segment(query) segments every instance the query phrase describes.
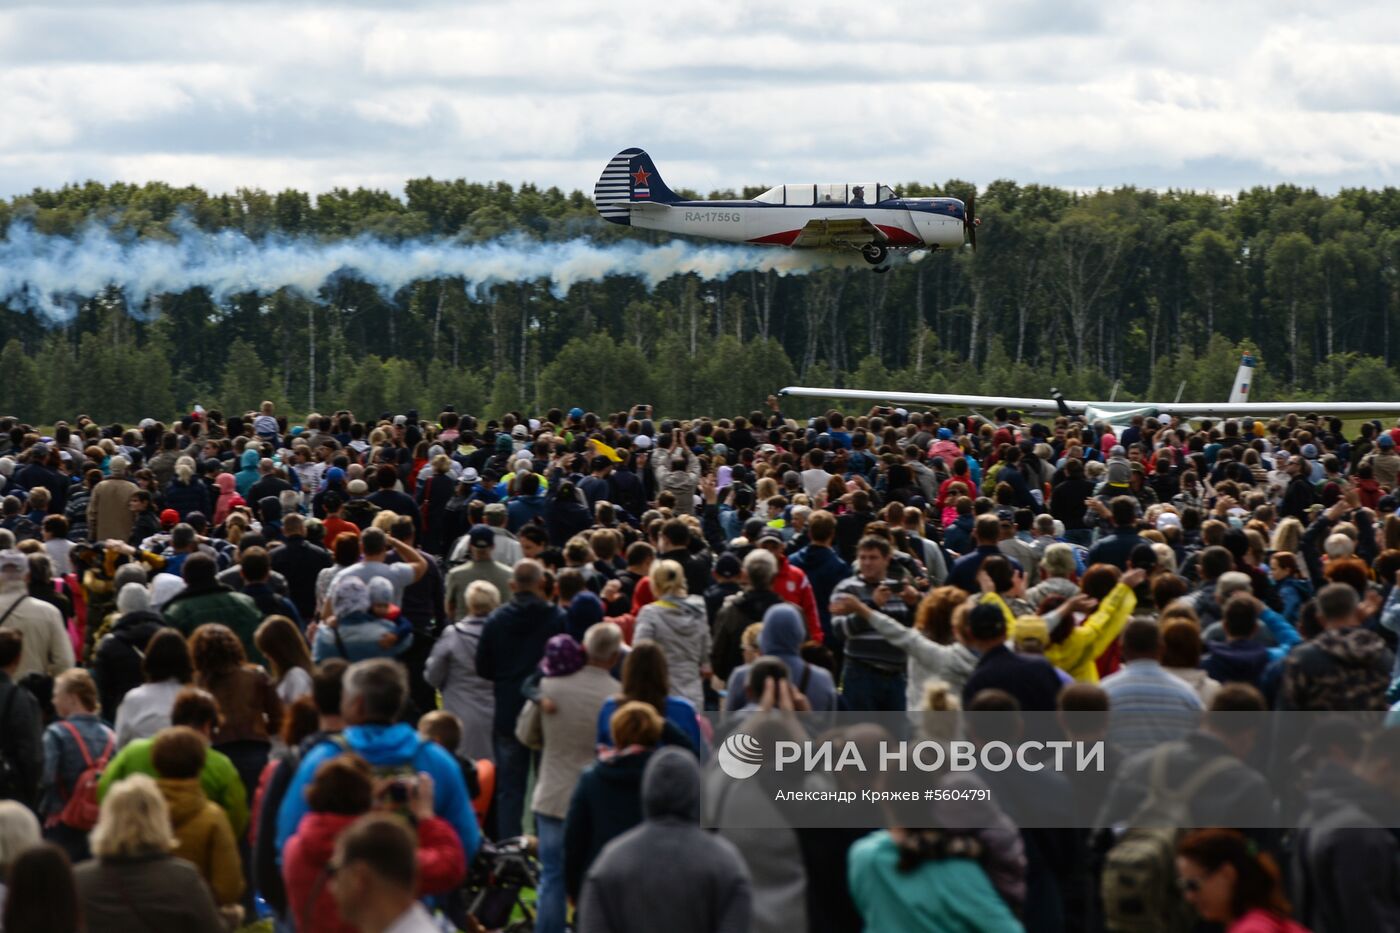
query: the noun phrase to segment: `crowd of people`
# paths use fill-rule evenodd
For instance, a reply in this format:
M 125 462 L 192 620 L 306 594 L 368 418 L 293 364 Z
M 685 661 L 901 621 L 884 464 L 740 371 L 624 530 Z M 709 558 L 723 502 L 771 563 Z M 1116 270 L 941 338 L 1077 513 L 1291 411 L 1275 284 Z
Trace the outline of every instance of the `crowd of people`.
M 775 931 L 1174 930 L 1206 922 L 1235 933 L 1400 929 L 1400 731 L 1387 727 L 1397 697 L 1396 634 L 1400 629 L 1400 429 L 1307 416 L 1215 422 L 1136 416 L 1126 425 L 876 409 L 794 420 L 770 397 L 765 408 L 731 418 L 658 419 L 647 406 L 604 416 L 574 408 L 488 420 L 457 412 L 310 415 L 293 424 L 270 403 L 241 417 L 200 409 L 171 423 L 103 426 L 83 416 L 43 434 L 13 417 L 0 419 L 0 911 L 4 931 L 220 930 L 270 915 L 276 930 L 414 933 L 490 925 L 466 882 L 496 842 L 528 834 L 540 871 L 530 909 L 536 931 Z M 1109 769 L 1068 830 L 1022 827 L 1004 776 L 982 828 L 963 830 L 873 807 L 862 829 L 701 828 L 726 802 L 702 791 L 718 729 L 770 711 L 987 710 L 1119 715 L 1104 719 Z M 1273 830 L 1282 792 L 1259 776 L 1257 720 L 1232 714 L 1272 710 L 1375 713 L 1373 729 L 1342 719 L 1318 729 L 1297 768 L 1302 830 Z M 1198 831 L 1140 831 L 1171 791 Z

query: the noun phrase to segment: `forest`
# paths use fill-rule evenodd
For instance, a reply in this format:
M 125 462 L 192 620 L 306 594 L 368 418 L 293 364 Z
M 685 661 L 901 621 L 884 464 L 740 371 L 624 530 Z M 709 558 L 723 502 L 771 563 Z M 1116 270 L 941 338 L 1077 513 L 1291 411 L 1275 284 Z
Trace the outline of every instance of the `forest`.
M 1242 349 L 1259 354 L 1254 399 L 1397 400 L 1400 383 L 1391 365 L 1400 336 L 1400 189 L 1345 189 L 1333 194 L 1285 185 L 1224 194 L 1128 188 L 1082 192 L 998 180 L 977 193 L 979 251 L 936 252 L 877 276 L 863 267 L 823 268 L 799 276 L 745 271 L 720 282 L 679 274 L 649 291 L 639 279 L 621 276 L 576 286 L 560 298 L 538 282 L 518 282 L 475 293 L 457 279 L 422 280 L 389 296 L 350 273 L 334 277 L 314 296 L 287 289 L 215 303 L 203 289 L 162 295 L 132 307 L 117 288 L 74 299 L 70 319 L 57 323 L 21 308 L 0 306 L 0 410 L 40 425 L 83 412 L 104 422 L 171 416 L 198 404 L 241 412 L 267 397 L 294 414 L 349 407 L 362 415 L 413 408 L 434 414 L 446 404 L 477 413 L 576 405 L 603 412 L 651 401 L 662 415 L 735 414 L 755 408 L 769 392 L 788 384 L 953 392 L 1044 395 L 1052 385 L 1081 398 L 1224 400 Z M 368 234 L 391 243 L 438 239 L 478 243 L 518 234 L 540 239 L 658 237 L 601 222 L 583 192 L 426 178 L 407 181 L 402 197 L 380 190 L 207 192 L 158 184 L 80 184 L 0 201 L 0 228 L 68 237 L 97 222 L 124 237 L 171 239 L 182 225 L 325 241 Z M 972 184 L 900 185 L 904 196 L 970 195 Z M 710 197 L 752 196 L 763 186 Z

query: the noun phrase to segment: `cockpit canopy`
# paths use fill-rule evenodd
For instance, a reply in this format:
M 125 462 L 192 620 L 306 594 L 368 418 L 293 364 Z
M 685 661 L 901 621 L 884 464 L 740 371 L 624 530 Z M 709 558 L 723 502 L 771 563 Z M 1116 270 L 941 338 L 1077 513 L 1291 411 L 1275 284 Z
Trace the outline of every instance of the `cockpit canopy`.
M 775 186 L 753 200 L 763 203 L 790 206 L 809 206 L 866 205 L 878 203 L 898 197 L 897 193 L 889 186 L 877 183 L 854 183 L 850 184 L 804 184 Z

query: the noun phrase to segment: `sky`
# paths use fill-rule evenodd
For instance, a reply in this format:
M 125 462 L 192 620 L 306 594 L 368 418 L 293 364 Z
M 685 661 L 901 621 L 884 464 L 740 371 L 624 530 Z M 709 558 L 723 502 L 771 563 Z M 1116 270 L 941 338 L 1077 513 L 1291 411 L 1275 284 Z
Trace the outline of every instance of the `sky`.
M 535 183 L 589 191 L 611 155 L 633 145 L 649 150 L 669 185 L 700 190 L 814 181 L 1013 180 L 1089 189 L 1123 184 L 1233 191 L 1257 184 L 1295 183 L 1323 188 L 1396 185 L 1400 160 L 1400 5 L 1247 0 L 1197 2 L 979 0 L 952 4 L 638 0 L 606 3 L 577 0 L 339 2 L 8 0 L 0 13 L 0 197 L 87 180 L 196 184 L 213 191 L 369 186 L 400 193 L 407 179 L 426 176 Z

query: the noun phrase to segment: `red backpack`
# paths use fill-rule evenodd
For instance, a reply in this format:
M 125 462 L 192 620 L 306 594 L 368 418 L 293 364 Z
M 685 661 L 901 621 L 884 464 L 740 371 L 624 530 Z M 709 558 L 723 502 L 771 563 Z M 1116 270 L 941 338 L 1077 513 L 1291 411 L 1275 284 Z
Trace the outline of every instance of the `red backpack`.
M 109 731 L 104 751 L 98 760 L 94 761 L 79 731 L 69 721 L 60 722 L 71 733 L 84 759 L 85 768 L 74 783 L 71 793 L 57 819 L 59 823 L 84 832 L 92 830 L 97 823 L 100 807 L 98 796 L 98 788 L 102 773 L 115 749 L 115 735 Z

